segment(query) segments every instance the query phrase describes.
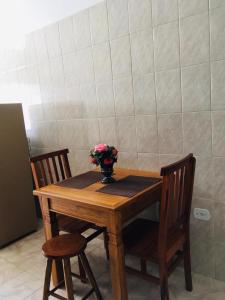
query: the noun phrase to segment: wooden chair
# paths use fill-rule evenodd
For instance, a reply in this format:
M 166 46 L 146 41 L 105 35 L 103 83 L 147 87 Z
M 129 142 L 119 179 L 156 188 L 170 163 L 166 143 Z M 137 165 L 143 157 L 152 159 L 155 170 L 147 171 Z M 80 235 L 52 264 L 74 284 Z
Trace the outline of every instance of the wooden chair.
M 189 228 L 190 222 L 190 215 L 193 189 L 195 166 L 196 159 L 190 153 L 187 157 L 175 163 L 161 169 L 161 176 L 163 176 L 162 193 L 160 207 L 160 218 L 159 223 L 144 219 L 137 219 L 127 226 L 124 230 L 123 234 L 125 253 L 140 258 L 140 271 L 126 265 L 126 270 L 131 273 L 140 276 L 145 279 L 151 281 L 160 285 L 161 296 L 161 300 L 169 300 L 168 281 L 168 277 L 178 264 L 183 260 L 184 262 L 184 267 L 186 287 L 187 291 L 192 291 L 191 261 L 190 252 L 190 232 Z M 147 260 L 157 264 L 159 268 L 159 277 L 151 275 L 147 272 Z
M 32 172 L 36 189 L 40 188 L 49 184 L 55 183 L 60 181 L 72 177 L 68 158 L 67 154 L 70 153 L 68 149 L 59 150 L 30 158 Z M 105 228 L 99 227 L 94 224 L 84 221 L 67 216 L 59 214 L 57 214 L 57 220 L 59 231 L 64 231 L 70 233 L 82 233 L 89 229 L 95 229 L 94 233 L 93 233 L 86 237 L 87 242 L 89 242 L 102 233 L 103 233 L 104 237 L 104 242 L 106 253 L 107 258 L 109 258 L 108 247 L 108 241 L 107 234 Z M 81 274 L 80 274 L 82 281 L 85 281 L 85 274 L 80 260 L 78 260 Z
M 102 300 L 103 299 L 100 292 L 84 251 L 86 247 L 87 243 L 86 239 L 82 235 L 78 234 L 66 234 L 58 236 L 47 241 L 42 247 L 43 253 L 46 258 L 47 256 L 47 265 L 46 269 L 43 296 L 43 300 L 48 300 L 50 295 L 56 298 L 66 300 L 73 300 L 74 296 L 72 278 L 73 274 L 71 271 L 70 257 L 78 256 L 88 277 L 90 283 L 92 287 L 88 293 L 82 298 L 83 300 L 88 298 L 94 291 L 98 300 Z M 63 264 L 64 274 L 64 280 L 51 290 L 50 289 L 50 284 L 52 264 L 54 259 L 58 259 L 62 260 Z M 67 298 L 55 293 L 57 289 L 63 286 L 65 284 L 67 294 Z

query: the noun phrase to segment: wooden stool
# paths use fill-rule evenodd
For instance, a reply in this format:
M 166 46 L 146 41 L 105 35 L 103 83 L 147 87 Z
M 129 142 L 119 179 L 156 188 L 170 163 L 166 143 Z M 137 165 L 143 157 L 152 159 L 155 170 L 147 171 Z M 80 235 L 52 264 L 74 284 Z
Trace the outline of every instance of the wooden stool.
M 71 272 L 70 257 L 78 256 L 82 264 L 92 288 L 82 299 L 83 300 L 87 299 L 94 291 L 98 300 L 102 300 L 102 297 L 93 274 L 85 254 L 84 249 L 86 248 L 87 242 L 85 238 L 81 235 L 77 233 L 78 234 L 67 234 L 58 236 L 51 239 L 46 242 L 42 247 L 43 252 L 44 256 L 48 258 L 45 276 L 44 289 L 43 296 L 43 300 L 47 300 L 49 297 L 51 295 L 59 299 L 68 300 L 73 300 L 74 298 L 73 293 L 74 295 L 73 289 L 72 278 L 75 274 Z M 54 259 L 61 259 L 63 263 L 64 275 L 64 280 L 51 290 L 50 289 L 51 272 L 52 268 L 52 263 Z M 65 284 L 67 295 L 67 299 L 55 293 L 56 290 L 64 285 Z

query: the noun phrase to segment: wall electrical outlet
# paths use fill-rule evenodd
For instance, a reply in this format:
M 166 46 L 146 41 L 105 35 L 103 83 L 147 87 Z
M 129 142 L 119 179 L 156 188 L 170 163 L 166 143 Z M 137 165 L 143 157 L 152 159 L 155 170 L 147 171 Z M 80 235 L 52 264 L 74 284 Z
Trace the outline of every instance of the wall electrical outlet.
M 212 218 L 211 217 L 209 210 L 200 208 L 194 208 L 194 216 L 195 218 L 201 220 L 208 221 Z

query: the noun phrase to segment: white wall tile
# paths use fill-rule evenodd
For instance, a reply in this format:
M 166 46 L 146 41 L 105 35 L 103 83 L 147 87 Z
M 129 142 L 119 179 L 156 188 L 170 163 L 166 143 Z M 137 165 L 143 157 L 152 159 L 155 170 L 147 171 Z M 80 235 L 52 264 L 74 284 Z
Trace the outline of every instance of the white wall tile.
M 72 86 L 76 85 L 80 82 L 80 78 L 78 75 L 80 71 L 79 68 L 77 53 L 68 53 L 70 54 L 63 55 L 63 62 L 64 72 L 65 82 L 66 86 Z
M 115 81 L 114 82 L 115 105 L 115 111 L 117 116 L 124 116 L 134 115 L 133 95 L 132 78 L 130 77 L 125 77 L 127 78 L 122 78 Z
M 129 30 L 129 26 L 128 7 L 128 1 L 126 0 L 107 0 L 108 16 L 109 27 L 110 37 L 112 39 L 128 34 Z
M 224 85 L 225 79 L 225 61 L 216 61 L 211 63 L 211 74 L 212 94 L 212 100 L 211 104 L 212 106 L 212 110 L 221 110 L 225 109 L 225 83 Z
M 90 163 L 89 158 L 89 150 L 83 150 L 75 149 L 71 148 L 70 157 L 71 164 L 72 168 L 72 174 L 75 175 L 81 174 L 90 170 L 92 166 Z
M 214 179 L 213 182 L 212 191 L 213 189 L 213 199 L 215 199 L 218 201 L 222 201 L 224 204 L 225 200 L 225 187 L 224 183 L 225 173 L 225 161 L 224 157 L 222 158 L 214 158 L 213 161 L 213 173 L 212 175 Z
M 181 96 L 180 75 L 180 69 L 175 69 L 171 70 L 158 72 L 156 74 L 156 90 L 157 108 L 157 112 L 160 113 L 164 113 L 181 112 Z
M 53 96 L 56 96 L 61 93 L 61 90 L 65 91 L 63 89 L 65 85 L 63 70 L 63 61 L 62 56 L 60 56 L 53 59 L 50 59 L 50 66 L 51 80 Z
M 73 21 L 74 29 L 75 40 L 76 48 L 79 49 L 87 47 L 91 45 L 91 37 L 90 28 L 89 13 L 88 9 L 87 9 L 80 12 L 73 17 Z
M 159 115 L 158 118 L 158 131 L 159 149 L 159 153 L 162 154 L 181 154 L 183 150 L 183 146 L 182 143 L 183 139 L 182 132 L 182 118 L 181 114 L 170 114 L 168 115 Z
M 131 151 L 135 151 L 137 150 L 136 143 L 136 137 L 135 118 L 133 117 L 119 117 L 121 118 L 116 118 L 116 125 L 117 139 L 118 147 L 119 151 L 123 151 L 127 152 Z
M 50 66 L 49 61 L 44 61 L 38 65 L 38 71 L 40 87 L 42 99 L 42 100 L 46 99 L 45 100 L 51 96 L 51 77 Z
M 193 15 L 199 14 L 205 12 L 207 12 L 209 8 L 208 0 L 178 0 L 179 2 L 179 7 L 180 17 L 192 16 Z
M 216 156 L 225 156 L 225 111 L 220 111 L 222 112 L 217 111 L 219 112 L 213 112 L 212 115 L 212 125 L 213 143 L 213 154 Z
M 151 4 L 151 0 L 144 0 L 140 1 L 134 0 L 130 0 L 128 1 L 129 15 L 129 20 L 130 32 L 133 32 L 146 29 L 149 29 L 152 23 L 151 18 L 152 20 Z
M 131 74 L 131 68 L 130 41 L 129 36 L 126 36 L 119 39 L 111 41 L 111 51 L 112 67 L 113 77 L 115 78 L 127 76 Z
M 138 153 L 138 167 L 140 170 L 153 171 L 159 171 L 159 156 L 155 154 L 145 153 Z
M 179 41 L 178 26 L 178 22 L 175 22 L 167 24 L 158 26 L 159 27 L 154 28 L 154 35 L 155 61 L 155 65 L 156 71 L 157 71 L 179 67 L 179 60 L 180 62 L 179 53 Z M 167 38 L 170 37 L 169 39 Z
M 195 64 L 203 63 L 209 61 L 209 21 L 208 14 L 200 14 L 202 15 L 193 16 L 180 20 L 180 36 L 181 58 L 181 65 L 184 66 Z
M 213 171 L 214 173 L 213 167 L 214 169 L 212 157 L 206 157 L 198 156 L 196 162 L 195 180 L 194 183 L 194 194 L 197 196 L 208 199 L 212 198 L 213 194 L 212 187 L 213 189 L 214 182 L 212 181 Z
M 79 73 L 75 75 L 78 76 L 80 83 L 85 83 L 94 82 L 95 77 L 94 74 L 93 57 L 92 53 L 92 49 L 93 48 L 89 47 L 88 48 L 81 50 L 76 53 L 77 57 L 76 56 L 78 67 Z
M 223 6 L 225 6 L 225 0 L 209 0 L 210 4 L 210 8 L 215 8 Z
M 137 151 L 140 152 L 157 153 L 158 151 L 157 125 L 156 118 L 156 116 L 155 115 L 149 116 L 137 115 L 135 118 L 136 122 L 137 138 Z
M 37 58 L 39 62 L 44 60 L 48 59 L 48 54 L 46 42 L 45 37 L 44 31 L 45 30 L 41 29 L 37 31 L 36 30 L 33 36 L 34 40 L 34 44 Z
M 137 153 L 135 152 L 121 152 L 121 150 L 118 154 L 118 161 L 117 166 L 123 168 L 131 168 L 136 169 L 138 168 Z
M 155 88 L 154 78 L 154 74 L 145 74 L 147 75 L 139 76 L 134 76 L 133 79 L 134 102 L 135 108 L 135 113 L 138 114 L 152 114 L 156 112 Z
M 101 43 L 108 40 L 109 38 L 108 20 L 106 2 L 104 1 L 90 8 L 89 12 L 90 16 L 90 21 L 91 33 L 92 43 L 95 44 Z
M 93 47 L 93 58 L 94 64 L 95 80 L 97 83 L 100 82 L 104 82 L 112 79 L 112 72 L 110 54 L 110 49 L 108 41 L 107 43 L 99 44 Z
M 160 154 L 159 157 L 159 167 L 161 168 L 180 160 L 183 157 L 180 155 L 172 155 L 164 154 Z
M 59 22 L 60 43 L 61 45 L 62 53 L 64 54 L 75 51 L 75 40 L 73 26 L 73 18 L 71 17 L 67 17 Z
M 182 81 L 181 79 L 182 85 L 182 91 L 183 111 L 193 111 L 210 110 L 210 68 L 208 63 L 206 64 L 202 64 L 200 65 L 187 67 L 182 69 Z
M 34 34 L 32 33 L 33 34 L 28 34 L 25 38 L 25 59 L 26 65 L 34 64 L 38 61 L 37 60 L 35 49 L 34 38 Z
M 87 126 L 88 144 L 90 149 L 94 147 L 96 144 L 100 143 L 100 135 L 99 120 L 97 119 L 88 119 L 87 122 Z
M 65 96 L 66 97 L 59 97 L 56 102 L 58 118 L 61 119 L 66 119 L 83 118 L 84 116 L 84 104 L 81 97 L 80 87 L 78 86 L 73 86 L 71 87 L 66 87 Z
M 117 147 L 117 142 L 116 127 L 116 123 L 115 118 L 101 118 L 100 120 L 99 118 L 100 132 L 100 142 L 103 143 Z M 123 149 L 119 148 L 119 152 L 120 151 Z
M 178 19 L 178 5 L 177 0 L 152 0 L 152 7 L 153 21 L 154 25 L 162 24 L 167 23 L 174 21 Z
M 58 57 L 60 54 L 61 56 L 61 49 L 59 37 L 59 27 L 58 23 L 54 23 L 53 25 L 48 26 L 45 30 L 45 36 L 47 47 L 49 58 L 51 58 Z
M 211 58 L 214 60 L 224 59 L 225 57 L 224 49 L 225 47 L 225 34 L 224 30 L 225 26 L 225 7 L 222 7 L 217 9 L 210 11 L 210 22 L 211 36 L 210 34 L 211 40 L 211 44 L 210 42 L 211 50 Z
M 96 88 L 94 84 L 89 84 L 87 85 L 81 85 L 80 88 L 81 93 L 81 97 L 84 107 L 84 115 L 87 117 L 91 117 L 93 118 L 98 117 L 98 106 L 96 92 Z
M 60 121 L 59 124 L 59 145 L 64 147 L 67 146 L 70 148 L 81 149 L 88 149 L 88 143 L 87 126 L 86 121 L 81 119 L 77 119 L 75 120 Z
M 131 34 L 131 45 L 132 67 L 132 73 L 135 75 L 145 74 L 150 73 L 154 71 L 153 52 L 153 35 L 152 30 L 147 30 L 149 31 L 142 31 L 135 33 Z
M 194 153 L 194 155 L 201 155 L 210 156 L 212 153 L 212 139 L 211 120 L 211 116 L 210 112 L 200 112 L 196 113 L 184 113 L 183 118 L 184 149 L 184 153 Z
M 104 117 L 102 116 L 106 117 L 115 116 L 115 105 L 114 101 L 113 84 L 112 82 L 108 82 L 106 83 L 97 85 L 97 94 L 99 109 L 99 116 Z

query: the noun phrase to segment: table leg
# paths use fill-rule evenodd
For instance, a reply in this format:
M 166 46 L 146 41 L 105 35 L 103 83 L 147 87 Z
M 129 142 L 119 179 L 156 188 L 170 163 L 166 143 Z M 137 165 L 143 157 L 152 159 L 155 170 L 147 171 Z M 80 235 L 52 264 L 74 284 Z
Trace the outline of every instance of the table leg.
M 41 208 L 42 208 L 43 222 L 46 240 L 48 240 L 55 236 L 59 235 L 58 226 L 57 221 L 56 214 L 52 212 L 49 209 L 48 200 L 47 198 L 43 198 L 41 199 L 42 203 Z M 63 280 L 63 272 L 62 261 L 60 260 L 55 260 L 53 261 L 52 270 L 52 275 L 53 285 L 56 286 L 59 282 Z
M 110 263 L 111 275 L 113 291 L 113 298 L 116 300 L 127 300 L 128 298 L 126 279 L 125 268 L 124 253 L 122 240 L 121 235 L 121 233 L 117 233 L 115 234 L 108 232 L 109 238 L 109 249 Z

